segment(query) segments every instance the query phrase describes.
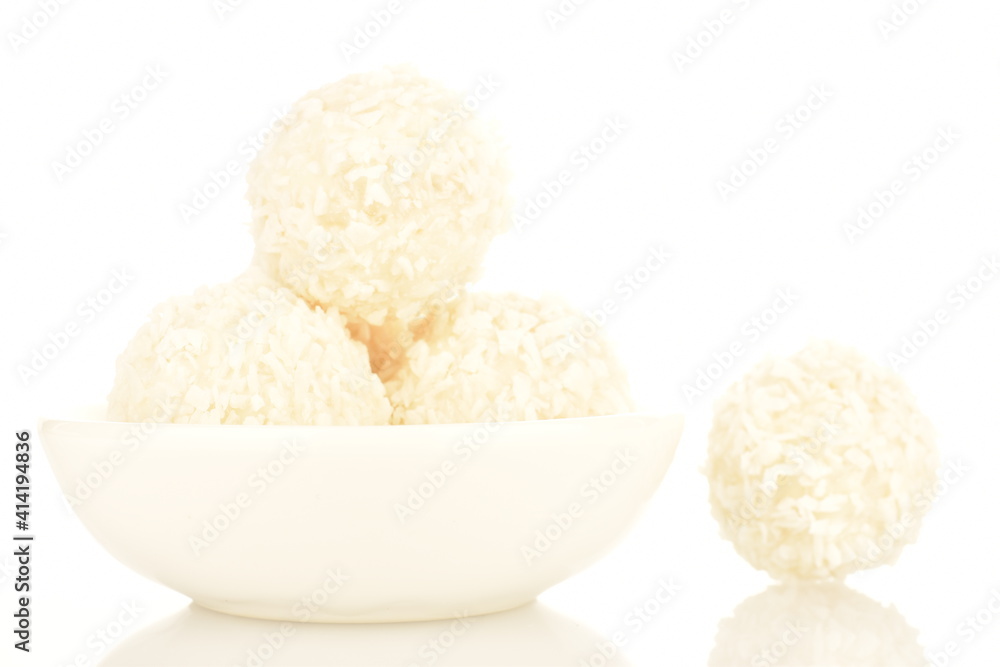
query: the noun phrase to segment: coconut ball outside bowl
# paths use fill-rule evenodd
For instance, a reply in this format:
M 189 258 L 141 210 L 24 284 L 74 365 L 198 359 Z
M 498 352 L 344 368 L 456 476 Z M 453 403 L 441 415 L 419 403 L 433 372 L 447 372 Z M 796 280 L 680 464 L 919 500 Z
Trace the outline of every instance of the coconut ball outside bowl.
M 253 271 L 232 282 L 200 289 L 192 295 L 171 299 L 157 307 L 118 359 L 115 381 L 108 402 L 108 418 L 115 421 L 220 424 L 374 425 L 388 423 L 391 409 L 382 384 L 370 369 L 367 350 L 362 343 L 350 339 L 344 319 L 336 312 L 312 307 L 287 289 L 269 284 Z
M 441 292 L 474 279 L 491 240 L 509 227 L 511 204 L 504 145 L 490 124 L 478 119 L 469 100 L 420 75 L 411 67 L 393 67 L 354 75 L 312 91 L 295 103 L 285 122 L 253 162 L 248 173 L 248 197 L 253 209 L 252 229 L 260 262 L 272 275 L 311 303 L 338 309 L 353 323 L 405 328 Z
M 840 579 L 853 571 L 895 562 L 904 546 L 915 540 L 936 476 L 938 458 L 932 426 L 919 409 L 911 392 L 897 374 L 868 360 L 855 350 L 832 342 L 815 342 L 788 358 L 771 358 L 759 364 L 730 388 L 716 404 L 705 471 L 709 481 L 712 510 L 724 535 L 751 564 L 779 579 Z

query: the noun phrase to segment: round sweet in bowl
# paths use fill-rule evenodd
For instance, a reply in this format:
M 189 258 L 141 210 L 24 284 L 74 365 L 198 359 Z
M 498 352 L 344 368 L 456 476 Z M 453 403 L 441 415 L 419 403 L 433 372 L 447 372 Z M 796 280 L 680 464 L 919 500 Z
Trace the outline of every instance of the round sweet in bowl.
M 488 613 L 520 606 L 594 562 L 616 544 L 661 483 L 675 452 L 684 421 L 681 416 L 623 415 L 504 423 L 501 418 L 477 424 L 382 426 L 281 426 L 130 423 L 89 420 L 46 419 L 41 424 L 43 446 L 64 494 L 90 532 L 113 555 L 133 570 L 188 596 L 204 607 L 241 616 L 308 622 L 372 622 L 430 620 Z

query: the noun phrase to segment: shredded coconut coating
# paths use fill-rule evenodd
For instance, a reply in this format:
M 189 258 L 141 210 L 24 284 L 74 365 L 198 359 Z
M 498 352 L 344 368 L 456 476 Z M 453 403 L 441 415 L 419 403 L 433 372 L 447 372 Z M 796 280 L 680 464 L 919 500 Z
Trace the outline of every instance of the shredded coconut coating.
M 288 289 L 265 284 L 251 272 L 233 282 L 200 289 L 192 295 L 171 299 L 157 307 L 118 359 L 114 386 L 109 397 L 108 418 L 115 421 L 193 423 L 207 424 L 356 425 L 388 424 L 391 409 L 382 384 L 371 372 L 366 347 L 350 339 L 342 315 L 311 307 Z
M 551 419 L 622 413 L 632 409 L 626 377 L 597 327 L 572 308 L 553 298 L 535 300 L 514 294 L 498 295 L 471 293 L 458 299 L 431 322 L 425 335 L 406 350 L 405 360 L 385 385 L 394 408 L 392 421 L 397 424 L 468 423 L 482 420 L 487 415 L 498 415 L 505 421 Z
M 915 630 L 893 606 L 885 606 L 857 592 L 835 583 L 788 583 L 774 586 L 740 604 L 732 617 L 720 621 L 715 647 L 708 660 L 709 667 L 731 667 L 735 665 L 794 665 L 818 667 L 922 667 L 927 664 Z
M 915 539 L 923 515 L 930 506 L 938 463 L 934 431 L 902 379 L 890 370 L 873 363 L 854 350 L 831 342 L 814 342 L 791 357 L 765 360 L 732 386 L 716 404 L 714 421 L 709 437 L 707 472 L 713 513 L 724 535 L 751 564 L 777 578 L 839 579 L 856 570 L 894 563 L 903 547 Z
M 475 279 L 491 239 L 507 229 L 512 213 L 504 145 L 491 125 L 477 118 L 468 99 L 418 75 L 412 68 L 398 66 L 350 76 L 309 93 L 294 105 L 283 127 L 279 129 L 251 165 L 248 174 L 248 197 L 253 209 L 252 228 L 261 262 L 273 276 L 311 303 L 336 308 L 351 321 L 381 326 L 394 319 L 404 326 L 441 292 Z

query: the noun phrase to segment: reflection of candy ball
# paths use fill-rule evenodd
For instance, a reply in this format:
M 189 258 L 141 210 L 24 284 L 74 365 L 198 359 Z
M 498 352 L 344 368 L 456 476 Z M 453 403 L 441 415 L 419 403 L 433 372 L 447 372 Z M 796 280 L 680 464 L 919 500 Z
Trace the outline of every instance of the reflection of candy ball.
M 259 261 L 274 275 L 311 303 L 337 308 L 352 321 L 363 321 L 376 326 L 395 319 L 405 323 L 417 316 L 428 300 L 474 278 L 490 241 L 508 226 L 510 203 L 506 190 L 509 180 L 502 143 L 489 125 L 476 118 L 477 97 L 463 98 L 407 68 L 389 68 L 351 76 L 311 92 L 295 104 L 287 120 L 249 168 L 248 182 Z
M 506 420 L 549 419 L 620 413 L 632 409 L 626 378 L 594 324 L 566 305 L 551 299 L 538 301 L 521 296 L 472 293 L 457 300 L 432 322 L 423 337 L 409 348 L 399 370 L 385 383 L 394 407 L 393 422 L 406 424 L 474 422 L 495 414 Z
M 787 359 L 771 359 L 760 364 L 730 388 L 718 402 L 709 441 L 708 475 L 713 510 L 724 535 L 751 564 L 777 577 L 839 578 L 854 570 L 895 562 L 903 546 L 914 539 L 923 513 L 928 509 L 937 461 L 933 430 L 901 378 L 850 349 L 832 343 L 816 342 Z
M 120 421 L 149 421 L 214 424 L 352 424 L 387 424 L 391 410 L 381 383 L 371 372 L 365 346 L 349 338 L 343 319 L 335 313 L 312 308 L 288 290 L 267 285 L 247 275 L 234 282 L 200 290 L 190 296 L 172 299 L 157 307 L 118 360 L 115 384 L 109 398 L 108 419 Z
M 736 665 L 835 667 L 921 667 L 926 664 L 918 639 L 918 634 L 892 606 L 884 607 L 873 600 L 838 583 L 789 583 L 774 586 L 737 606 L 733 617 L 720 621 L 715 647 L 708 660 L 709 667 L 729 667 Z

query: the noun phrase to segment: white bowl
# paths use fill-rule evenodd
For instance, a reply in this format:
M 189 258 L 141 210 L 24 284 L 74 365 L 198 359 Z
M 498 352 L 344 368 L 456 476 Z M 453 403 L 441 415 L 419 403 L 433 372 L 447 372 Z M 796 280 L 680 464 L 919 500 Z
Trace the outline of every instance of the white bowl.
M 78 420 L 42 420 L 43 444 L 64 493 L 90 531 L 109 552 L 132 569 L 186 595 L 208 609 L 249 617 L 311 622 L 369 622 L 429 620 L 482 614 L 517 607 L 594 562 L 620 539 L 660 483 L 672 459 L 683 426 L 681 416 L 629 415 L 512 423 L 358 427 L 161 425 Z

